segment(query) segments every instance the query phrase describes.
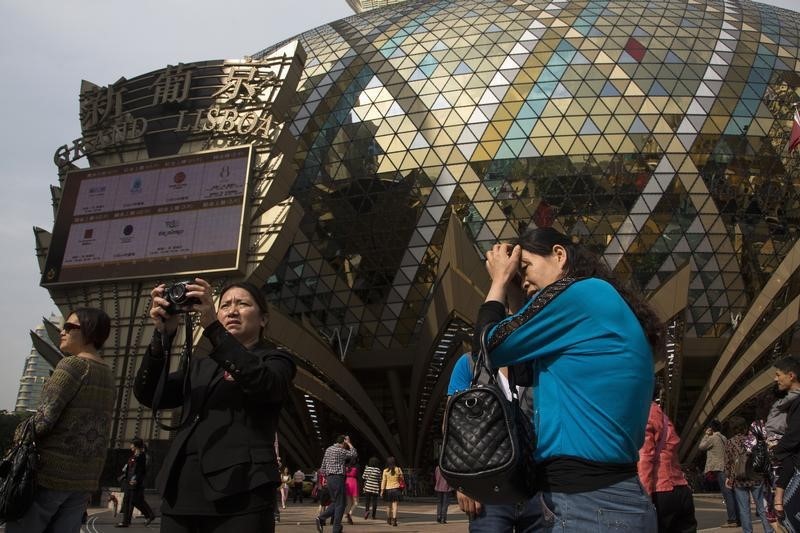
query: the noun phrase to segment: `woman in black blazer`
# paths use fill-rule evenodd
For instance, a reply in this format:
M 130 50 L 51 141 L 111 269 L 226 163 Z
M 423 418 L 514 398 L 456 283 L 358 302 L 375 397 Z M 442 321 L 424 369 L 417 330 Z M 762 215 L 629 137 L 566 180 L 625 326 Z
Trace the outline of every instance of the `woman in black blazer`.
M 183 370 L 168 375 L 158 407 L 164 409 L 183 407 L 181 423 L 155 483 L 162 497 L 162 533 L 220 533 L 250 531 L 273 532 L 276 489 L 280 480 L 274 446 L 280 410 L 288 396 L 296 369 L 291 355 L 263 340 L 263 332 L 268 320 L 266 300 L 256 286 L 245 282 L 228 285 L 220 293 L 219 310 L 214 309 L 211 287 L 207 281 L 198 278 L 186 285 L 187 312 L 196 312 L 205 336 L 214 347 L 208 357 L 193 358 L 189 366 L 189 383 L 185 384 Z M 164 366 L 164 346 L 170 346 L 178 326 L 179 313 L 170 312 L 170 303 L 164 296 L 165 285 L 153 288 L 150 315 L 157 328 L 135 380 L 134 393 L 141 404 L 151 407 Z
M 147 454 L 143 440 L 137 437 L 131 440 L 131 454 L 127 462 L 120 480 L 124 494 L 122 505 L 122 520 L 114 527 L 130 527 L 134 507 L 139 509 L 146 518 L 145 526 L 149 525 L 155 518 L 155 514 L 146 500 L 144 494 L 147 470 Z

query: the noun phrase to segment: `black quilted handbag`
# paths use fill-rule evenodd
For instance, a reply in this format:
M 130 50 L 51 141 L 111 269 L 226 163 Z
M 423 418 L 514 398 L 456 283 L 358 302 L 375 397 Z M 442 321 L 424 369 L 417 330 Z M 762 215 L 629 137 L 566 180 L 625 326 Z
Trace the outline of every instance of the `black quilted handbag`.
M 481 348 L 475 363 L 470 389 L 452 395 L 445 408 L 443 441 L 439 462 L 441 473 L 451 486 L 483 504 L 511 504 L 530 499 L 535 493 L 535 475 L 533 457 L 535 438 L 531 422 L 520 409 L 513 369 L 509 367 L 509 383 L 512 394 L 512 401 L 508 401 L 497 381 L 497 375 L 488 368 L 486 361 L 485 329 L 481 336 Z M 489 374 L 488 383 L 478 383 L 482 371 Z
M 33 502 L 36 489 L 36 473 L 38 458 L 33 415 L 23 423 L 20 440 L 9 452 L 0 463 L 0 521 L 12 521 L 23 517 Z

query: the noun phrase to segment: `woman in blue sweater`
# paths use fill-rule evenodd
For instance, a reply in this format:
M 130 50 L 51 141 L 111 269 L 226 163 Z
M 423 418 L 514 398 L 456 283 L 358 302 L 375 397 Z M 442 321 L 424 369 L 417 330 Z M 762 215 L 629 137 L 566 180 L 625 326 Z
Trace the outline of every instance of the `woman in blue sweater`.
M 537 436 L 536 450 L 538 495 L 542 510 L 541 531 L 597 532 L 621 527 L 640 532 L 656 531 L 655 512 L 637 477 L 638 450 L 642 446 L 653 387 L 653 354 L 661 344 L 664 328 L 651 308 L 637 295 L 619 284 L 596 255 L 552 228 L 526 229 L 516 244 L 497 244 L 486 255 L 486 265 L 493 282 L 485 302 L 480 308 L 476 332 L 491 324 L 486 337 L 492 366 L 527 367 L 532 376 L 534 414 L 533 421 Z

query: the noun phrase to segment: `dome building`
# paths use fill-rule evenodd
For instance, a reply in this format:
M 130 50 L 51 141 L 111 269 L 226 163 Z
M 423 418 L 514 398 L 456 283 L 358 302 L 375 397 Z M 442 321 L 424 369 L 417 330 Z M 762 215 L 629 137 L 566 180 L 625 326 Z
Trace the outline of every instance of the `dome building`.
M 553 226 L 599 252 L 616 274 L 642 289 L 670 327 L 668 350 L 657 366 L 667 387 L 666 406 L 682 431 L 684 455 L 689 458 L 705 423 L 745 409 L 771 384 L 771 361 L 792 349 L 800 308 L 800 155 L 786 150 L 800 93 L 800 14 L 747 0 L 663 2 L 644 1 L 410 0 L 384 3 L 350 2 L 359 14 L 322 26 L 255 54 L 247 61 L 267 61 L 293 45 L 304 52 L 279 138 L 290 139 L 282 169 L 262 192 L 273 199 L 255 209 L 247 256 L 249 277 L 261 284 L 273 308 L 270 336 L 296 353 L 300 362 L 295 397 L 281 424 L 281 437 L 293 464 L 314 465 L 333 435 L 351 427 L 356 443 L 411 467 L 428 466 L 436 455 L 438 429 L 450 368 L 468 346 L 474 316 L 488 286 L 481 254 L 497 241 L 513 239 L 525 225 Z M 191 139 L 147 129 L 135 152 L 152 157 L 191 152 L 209 147 L 198 140 L 224 133 L 207 117 L 211 126 Z M 143 309 L 134 304 L 116 313 L 131 331 L 118 371 L 124 392 L 149 339 Z M 119 405 L 115 435 L 148 434 L 149 415 L 126 392 Z M 96 289 L 130 303 L 150 291 L 132 283 L 110 282 Z M 85 298 L 79 289 L 51 288 L 56 303 Z M 90 163 L 109 164 L 107 148 L 100 146 Z M 38 229 L 39 248 L 46 248 L 48 235 Z M 247 138 L 225 138 L 228 146 L 247 143 Z M 145 116 L 141 108 L 130 107 L 133 118 Z M 84 120 L 85 135 L 95 125 Z

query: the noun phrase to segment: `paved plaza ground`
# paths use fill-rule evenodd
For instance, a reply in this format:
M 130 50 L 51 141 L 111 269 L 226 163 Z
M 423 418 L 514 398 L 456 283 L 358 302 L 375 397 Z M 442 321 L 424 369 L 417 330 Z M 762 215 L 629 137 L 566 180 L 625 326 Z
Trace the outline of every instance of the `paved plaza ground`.
M 451 505 L 447 525 L 442 525 L 435 522 L 435 500 L 431 498 L 410 498 L 401 503 L 398 527 L 389 526 L 385 521 L 386 517 L 384 508 L 379 508 L 377 520 L 363 520 L 363 507 L 359 506 L 357 515 L 354 515 L 354 525 L 344 525 L 344 533 L 463 533 L 468 531 L 468 523 L 463 513 L 459 512 L 456 505 Z M 717 528 L 725 521 L 724 507 L 719 495 L 709 494 L 698 494 L 694 497 L 700 533 L 723 533 L 738 530 Z M 148 527 L 144 527 L 144 518 L 136 518 L 129 529 L 118 529 L 113 526 L 118 522 L 110 510 L 97 508 L 90 510 L 90 520 L 81 533 L 106 533 L 126 531 L 132 533 L 157 532 L 161 521 L 156 520 Z M 313 521 L 317 511 L 316 504 L 307 503 L 288 506 L 281 514 L 281 521 L 276 528 L 277 533 L 316 533 Z M 754 514 L 754 531 L 762 531 Z M 332 527 L 326 526 L 325 533 L 331 533 Z M 157 500 L 153 497 L 151 502 L 155 504 Z M 153 505 L 154 509 L 158 509 L 157 505 Z

